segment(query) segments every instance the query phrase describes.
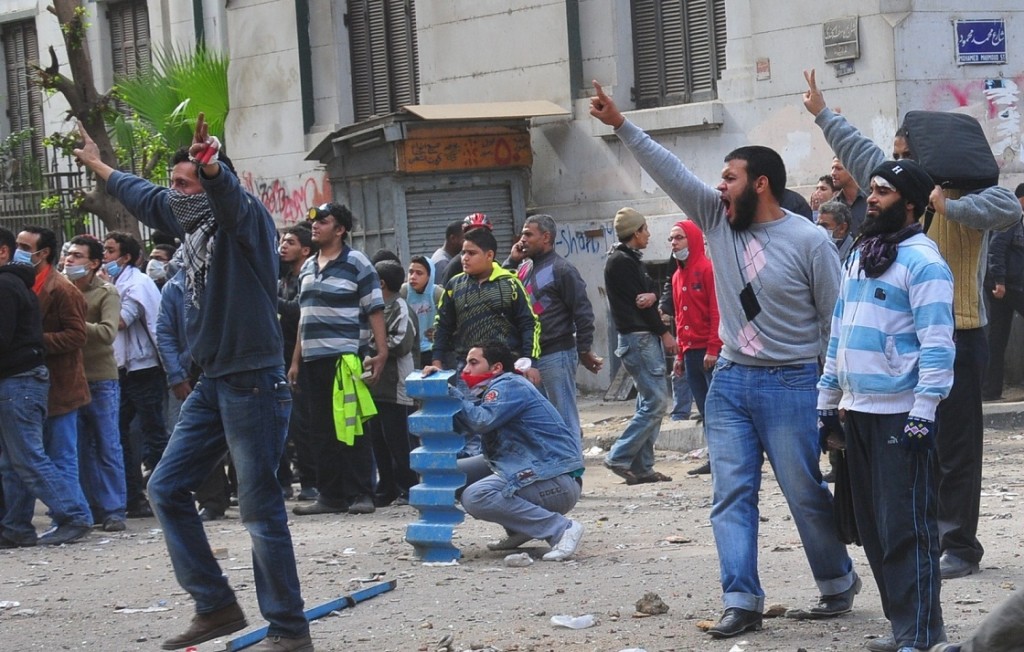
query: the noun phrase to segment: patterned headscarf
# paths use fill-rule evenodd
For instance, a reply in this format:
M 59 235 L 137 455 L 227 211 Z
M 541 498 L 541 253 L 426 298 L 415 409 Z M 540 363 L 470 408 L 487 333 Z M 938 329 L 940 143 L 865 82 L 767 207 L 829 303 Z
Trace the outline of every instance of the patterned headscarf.
M 214 249 L 213 245 L 218 225 L 215 220 L 209 198 L 206 193 L 186 194 L 172 189 L 169 194 L 170 210 L 186 233 L 183 244 L 184 252 L 184 264 L 186 271 L 186 297 L 192 307 L 199 307 L 201 298 L 205 289 L 206 275 L 211 263 Z

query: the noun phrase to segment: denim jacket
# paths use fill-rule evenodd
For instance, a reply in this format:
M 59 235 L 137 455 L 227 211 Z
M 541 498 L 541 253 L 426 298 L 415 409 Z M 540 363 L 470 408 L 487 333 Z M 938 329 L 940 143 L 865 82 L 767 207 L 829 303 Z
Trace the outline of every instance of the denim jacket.
M 502 493 L 507 496 L 534 482 L 581 470 L 584 464 L 579 434 L 570 431 L 562 418 L 548 400 L 525 378 L 513 373 L 503 373 L 492 380 L 484 389 L 478 400 L 468 399 L 464 384 L 460 383 L 461 388 L 451 388 L 452 395 L 462 401 L 462 410 L 456 416 L 456 422 L 463 429 L 482 434 L 484 455 L 492 471 L 508 483 Z

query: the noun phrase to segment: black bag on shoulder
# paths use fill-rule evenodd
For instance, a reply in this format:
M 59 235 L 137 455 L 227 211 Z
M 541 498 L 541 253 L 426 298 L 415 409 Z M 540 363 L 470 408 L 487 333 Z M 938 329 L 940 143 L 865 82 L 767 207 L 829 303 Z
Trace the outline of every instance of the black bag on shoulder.
M 915 159 L 932 177 L 935 183 L 943 187 L 969 192 L 997 185 L 999 181 L 999 168 L 980 123 L 972 116 L 959 113 L 928 111 L 910 111 L 905 116 L 902 127 L 907 132 L 909 145 Z

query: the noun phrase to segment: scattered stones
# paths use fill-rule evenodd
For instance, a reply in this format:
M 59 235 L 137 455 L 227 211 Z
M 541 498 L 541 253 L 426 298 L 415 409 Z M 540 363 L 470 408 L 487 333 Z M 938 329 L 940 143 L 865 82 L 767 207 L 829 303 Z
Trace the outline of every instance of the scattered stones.
M 778 604 L 772 604 L 765 609 L 763 616 L 767 618 L 779 618 L 784 617 L 789 608 L 784 605 Z
M 527 553 L 523 552 L 524 553 L 515 553 L 507 555 L 504 559 L 505 566 L 514 568 L 527 567 L 533 564 L 534 562 L 533 558 Z
M 451 634 L 446 634 L 435 644 L 434 652 L 456 652 L 454 646 L 454 636 Z
M 678 535 L 669 535 L 663 539 L 664 542 L 675 544 L 682 544 L 691 543 L 694 541 L 691 538 Z
M 637 614 L 636 617 L 640 617 L 665 614 L 669 611 L 669 607 L 661 598 L 657 593 L 648 592 L 639 600 L 635 604 Z

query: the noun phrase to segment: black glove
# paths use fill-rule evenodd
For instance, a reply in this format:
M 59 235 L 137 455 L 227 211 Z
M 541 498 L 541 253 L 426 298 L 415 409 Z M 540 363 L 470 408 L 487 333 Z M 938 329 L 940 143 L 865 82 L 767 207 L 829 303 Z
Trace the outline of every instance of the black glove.
M 898 442 L 901 447 L 912 452 L 926 452 L 934 449 L 936 427 L 934 421 L 918 417 L 908 416 L 903 432 L 898 438 Z
M 818 418 L 819 445 L 823 453 L 828 453 L 830 449 L 828 441 L 830 435 L 835 434 L 839 439 L 844 439 L 844 433 L 839 417 L 837 409 L 828 409 L 824 410 L 818 409 Z

